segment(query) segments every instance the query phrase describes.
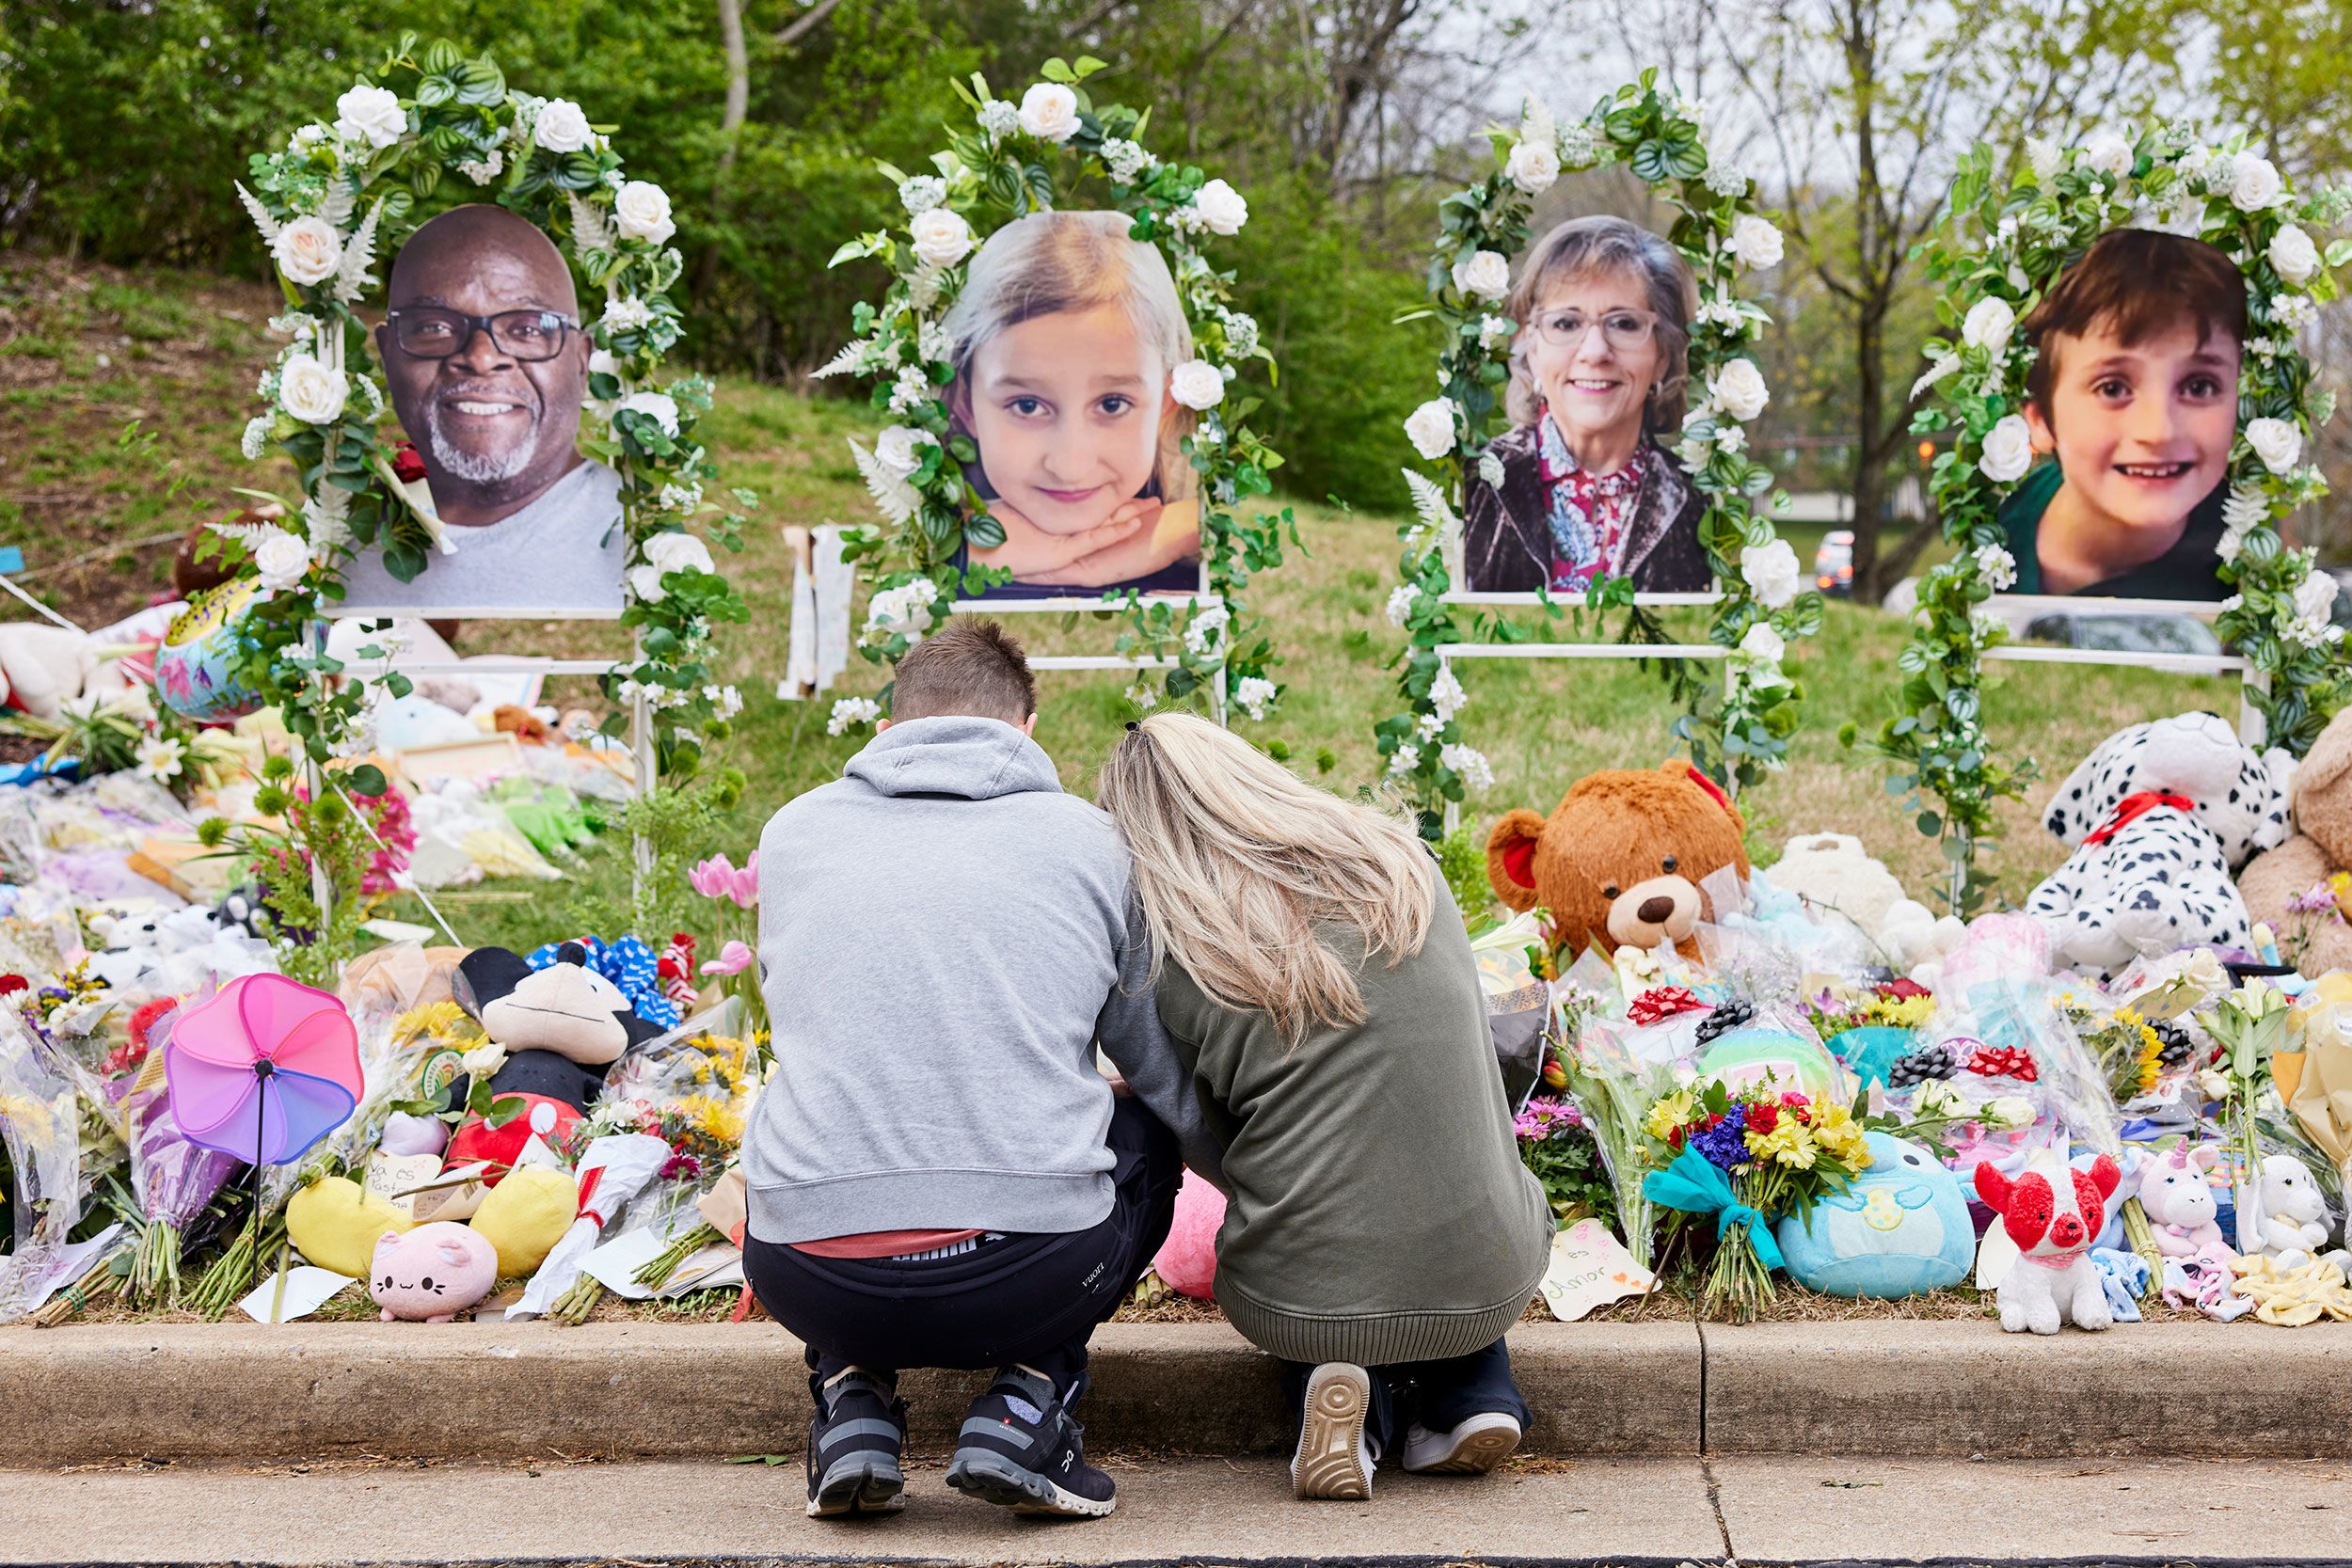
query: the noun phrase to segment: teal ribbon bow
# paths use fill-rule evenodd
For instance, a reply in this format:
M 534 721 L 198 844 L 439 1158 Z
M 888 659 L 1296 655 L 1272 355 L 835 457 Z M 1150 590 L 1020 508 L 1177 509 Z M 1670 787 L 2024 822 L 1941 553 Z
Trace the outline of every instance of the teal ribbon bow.
M 1719 1238 L 1733 1224 L 1746 1224 L 1751 1246 L 1767 1272 L 1783 1268 L 1783 1256 L 1764 1213 L 1740 1200 L 1726 1174 L 1694 1148 L 1687 1148 L 1666 1169 L 1648 1173 L 1644 1180 L 1644 1195 L 1657 1205 L 1687 1212 L 1716 1214 Z

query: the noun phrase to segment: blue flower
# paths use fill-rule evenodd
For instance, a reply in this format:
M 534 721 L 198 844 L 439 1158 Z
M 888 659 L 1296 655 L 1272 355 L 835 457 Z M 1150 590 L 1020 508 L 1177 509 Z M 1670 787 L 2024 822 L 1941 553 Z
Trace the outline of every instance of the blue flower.
M 1735 1104 L 1724 1120 L 1711 1130 L 1697 1134 L 1691 1139 L 1691 1146 L 1711 1164 L 1727 1171 L 1751 1162 L 1752 1157 L 1746 1146 L 1744 1134 L 1745 1105 Z

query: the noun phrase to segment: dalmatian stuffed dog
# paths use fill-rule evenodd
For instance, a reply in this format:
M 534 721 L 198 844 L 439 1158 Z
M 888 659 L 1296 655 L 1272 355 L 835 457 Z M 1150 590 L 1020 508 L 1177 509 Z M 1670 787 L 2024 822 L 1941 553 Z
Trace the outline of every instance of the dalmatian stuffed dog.
M 2240 742 L 2233 725 L 2210 713 L 2189 713 L 2126 727 L 2101 744 L 2056 791 L 2044 815 L 2045 829 L 2074 848 L 2069 860 L 2031 894 L 2026 911 L 2043 922 L 2053 935 L 2052 961 L 2109 974 L 2139 958 L 2206 945 L 2245 950 L 2250 946 L 2250 920 L 2232 876 L 2259 851 L 2282 844 L 2289 832 L 2287 786 L 2293 762 L 2281 749 L 2259 753 Z

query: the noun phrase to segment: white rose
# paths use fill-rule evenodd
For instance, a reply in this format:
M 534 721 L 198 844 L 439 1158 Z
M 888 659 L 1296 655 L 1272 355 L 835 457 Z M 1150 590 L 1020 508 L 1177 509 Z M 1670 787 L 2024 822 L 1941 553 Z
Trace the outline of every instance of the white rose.
M 1423 403 L 1404 421 L 1404 430 L 1415 449 L 1425 461 L 1436 461 L 1452 451 L 1455 446 L 1458 410 L 1450 399 L 1438 398 Z
M 2283 182 L 2274 164 L 2250 151 L 2241 151 L 2233 159 L 2229 173 L 2229 198 L 2238 209 L 2249 213 L 2265 210 L 2278 202 L 2283 193 Z
M 1247 202 L 1240 193 L 1222 179 L 1214 179 L 1205 183 L 1194 196 L 1192 203 L 1203 225 L 1214 233 L 1228 236 L 1237 233 L 1248 220 L 1248 213 Z
M 560 153 L 580 150 L 591 143 L 593 133 L 583 112 L 576 103 L 561 99 L 548 102 L 540 111 L 533 128 L 535 144 L 542 149 Z
M 613 210 L 616 227 L 623 236 L 658 245 L 667 241 L 675 231 L 670 199 L 660 186 L 648 182 L 632 180 L 625 182 L 615 196 Z
M 1758 214 L 1741 214 L 1735 222 L 1727 245 L 1730 253 L 1749 269 L 1768 268 L 1779 264 L 1784 256 L 1785 246 L 1782 232 L 1771 222 Z
M 1768 622 L 1758 621 L 1753 625 L 1740 640 L 1738 650 L 1749 658 L 1764 663 L 1777 665 L 1785 655 L 1785 641 Z
M 588 367 L 590 375 L 603 374 L 617 377 L 621 374 L 619 361 L 611 352 L 601 349 L 592 351 Z
M 1207 361 L 1193 359 L 1174 367 L 1169 375 L 1169 394 L 1180 405 L 1198 411 L 1214 407 L 1223 400 L 1225 387 L 1224 376 L 1219 369 Z
M 1997 296 L 1986 296 L 1971 308 L 1967 313 L 1963 325 L 1963 341 L 1973 346 L 1997 352 L 2008 344 L 2016 321 L 2014 309 L 2007 301 Z
M 1531 197 L 1540 195 L 1555 183 L 1561 172 L 1561 164 L 1556 148 L 1547 139 L 1524 137 L 1514 148 L 1505 166 L 1504 175 L 1519 191 Z
M 278 372 L 278 403 L 285 412 L 299 421 L 320 425 L 331 423 L 341 417 L 349 397 L 349 383 L 343 372 L 329 370 L 310 355 L 290 356 Z
M 1801 577 L 1800 565 L 1793 547 L 1786 541 L 1775 539 L 1764 546 L 1743 550 L 1740 565 L 1741 576 L 1759 603 L 1772 610 L 1784 609 L 1795 599 Z
M 1717 407 L 1744 422 L 1759 418 L 1770 401 L 1770 393 L 1760 371 L 1752 360 L 1742 357 L 1729 361 L 1716 372 L 1710 382 L 1710 399 Z
M 1068 86 L 1055 83 L 1040 83 L 1031 86 L 1024 95 L 1018 109 L 1018 125 L 1027 134 L 1057 144 L 1068 141 L 1079 129 L 1077 102 L 1075 92 Z
M 939 267 L 952 266 L 971 251 L 974 243 L 970 226 L 961 215 L 947 208 L 940 207 L 916 214 L 909 225 L 915 253 L 922 261 Z
M 2023 477 L 2032 465 L 2034 455 L 2030 430 L 2023 415 L 2011 414 L 2001 419 L 1985 436 L 1979 464 L 1981 472 L 1997 483 L 2011 483 Z
M 2136 156 L 2130 141 L 2114 129 L 2102 127 L 2084 141 L 2082 149 L 2083 162 L 2090 167 L 2112 178 L 2121 179 L 2135 167 Z
M 295 587 L 307 574 L 311 563 L 310 547 L 306 541 L 282 529 L 272 529 L 262 534 L 252 547 L 252 556 L 259 579 L 264 587 L 274 592 Z
M 336 275 L 342 261 L 342 245 L 334 227 L 322 217 L 308 214 L 283 225 L 272 245 L 273 259 L 285 277 L 299 285 L 315 284 Z
M 881 431 L 875 442 L 875 455 L 882 464 L 901 476 L 912 475 L 923 461 L 922 447 L 937 445 L 937 438 L 930 432 L 913 427 L 895 425 Z
M 1501 253 L 1482 249 L 1454 263 L 1450 273 L 1455 287 L 1466 294 L 1491 301 L 1500 301 L 1508 293 L 1510 285 L 1508 261 Z
M 469 1076 L 485 1078 L 494 1075 L 504 1064 L 507 1053 L 503 1046 L 492 1040 L 461 1053 L 459 1066 Z
M 381 87 L 355 86 L 338 98 L 335 133 L 346 141 L 363 141 L 374 148 L 388 147 L 396 143 L 406 131 L 406 115 L 394 93 Z
M 2338 594 L 2338 585 L 2334 578 L 2314 567 L 2309 571 L 2294 592 L 2295 615 L 2305 621 L 2323 625 L 2328 622 Z
M 2031 1103 L 2020 1096 L 2004 1096 L 1988 1101 L 1979 1110 L 1978 1118 L 1989 1131 L 2012 1131 L 2030 1126 L 2037 1119 Z
M 663 392 L 641 391 L 629 395 L 619 402 L 615 412 L 633 411 L 651 417 L 669 436 L 675 437 L 679 432 L 679 410 L 675 400 Z
M 645 562 L 663 574 L 675 572 L 709 574 L 715 572 L 715 563 L 707 545 L 700 537 L 682 531 L 663 531 L 645 541 L 643 551 Z
M 2274 474 L 2284 474 L 2291 470 L 2299 459 L 2302 444 L 2301 435 L 2293 423 L 2274 418 L 2258 418 L 2249 422 L 2245 429 L 2246 438 L 2265 466 Z
M 2292 224 L 2281 228 L 2273 238 L 2267 249 L 2267 259 L 2274 269 L 2287 284 L 2300 287 L 2319 272 L 2322 262 L 2320 253 L 2308 233 Z
M 666 592 L 661 585 L 660 578 L 662 575 L 659 568 L 650 564 L 642 564 L 628 569 L 627 576 L 628 584 L 632 597 L 643 603 L 660 603 L 666 596 Z

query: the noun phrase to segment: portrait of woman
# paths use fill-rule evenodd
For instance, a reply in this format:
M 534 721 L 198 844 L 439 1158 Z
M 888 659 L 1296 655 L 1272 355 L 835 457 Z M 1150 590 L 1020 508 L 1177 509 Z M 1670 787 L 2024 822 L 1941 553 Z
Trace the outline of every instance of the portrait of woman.
M 1192 340 L 1173 277 L 1156 245 L 1129 237 L 1132 219 L 1116 212 L 1067 212 L 1026 215 L 995 231 L 974 257 L 965 287 L 944 319 L 955 372 L 947 399 L 954 420 L 978 450 L 968 475 L 1007 536 L 1001 546 L 970 553 L 967 563 L 1010 571 L 1013 579 L 980 595 L 987 598 L 1093 594 L 1115 591 L 1197 591 L 1201 551 L 1193 468 L 1182 447 L 1195 418 L 1170 396 L 1169 373 L 1192 356 Z
M 1669 243 L 1619 217 L 1588 215 L 1565 222 L 1547 233 L 1527 255 L 1504 308 L 1516 326 L 1505 406 L 1514 427 L 1486 449 L 1502 466 L 1499 483 L 1472 466 L 1464 500 L 1465 586 L 1473 591 L 1581 593 L 1598 576 L 1630 578 L 1639 593 L 1706 592 L 1713 581 L 1697 532 L 1704 501 L 1663 443 L 1677 437 L 1684 415 L 1689 319 L 1695 288 L 1686 263 Z

